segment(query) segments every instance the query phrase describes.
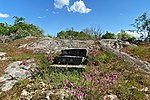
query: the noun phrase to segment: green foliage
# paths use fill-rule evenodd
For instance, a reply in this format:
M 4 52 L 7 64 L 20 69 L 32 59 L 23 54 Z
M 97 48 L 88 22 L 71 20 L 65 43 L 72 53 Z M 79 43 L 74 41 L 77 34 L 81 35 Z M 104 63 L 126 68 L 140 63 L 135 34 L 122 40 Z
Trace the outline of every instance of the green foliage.
M 115 34 L 110 32 L 105 32 L 107 33 L 102 35 L 102 39 L 115 39 Z
M 53 63 L 50 61 L 48 61 L 47 57 L 42 54 L 38 54 L 38 53 L 34 56 L 37 60 L 39 68 L 38 66 L 38 68 L 39 72 L 37 73 L 36 80 L 47 80 L 51 82 L 50 84 L 53 86 L 58 87 L 56 88 L 61 87 L 61 88 L 64 87 L 65 81 L 66 80 L 70 80 L 75 83 L 77 83 L 79 78 L 79 72 L 76 70 L 70 70 L 66 68 L 62 69 L 64 68 L 53 68 L 49 66 Z M 52 54 L 51 56 L 53 56 Z
M 11 36 L 9 37 L 13 39 L 13 40 L 28 36 L 34 36 L 38 37 L 40 36 L 44 36 L 43 34 L 43 30 L 42 30 L 38 27 L 32 24 L 25 23 L 25 18 L 21 17 L 14 16 L 13 19 L 15 19 L 14 23 L 13 25 L 9 25 L 6 23 L 0 23 L 0 35 Z
M 9 35 L 9 25 L 8 27 L 7 23 L 0 23 L 0 35 Z
M 130 35 L 128 34 L 123 30 L 121 30 L 120 33 L 117 34 L 118 39 L 125 41 L 130 38 Z
M 135 37 L 131 37 L 126 40 L 131 43 L 135 43 L 136 42 L 136 38 Z
M 134 37 L 132 37 L 123 30 L 121 30 L 120 33 L 117 34 L 117 38 L 121 40 L 126 41 L 133 43 L 135 42 L 136 38 Z
M 145 38 L 145 41 L 150 42 L 150 18 L 147 17 L 147 12 L 144 13 L 136 19 L 135 18 L 135 22 L 132 24 L 131 25 L 136 28 L 137 31 L 140 35 L 141 33 L 141 38 Z M 144 36 L 143 32 L 147 32 L 148 34 L 146 38 Z
M 73 28 L 65 31 L 59 31 L 61 32 L 57 33 L 57 38 L 64 39 L 69 39 L 82 40 L 88 40 L 93 39 L 93 35 L 82 32 L 84 31 L 78 32 L 73 30 Z

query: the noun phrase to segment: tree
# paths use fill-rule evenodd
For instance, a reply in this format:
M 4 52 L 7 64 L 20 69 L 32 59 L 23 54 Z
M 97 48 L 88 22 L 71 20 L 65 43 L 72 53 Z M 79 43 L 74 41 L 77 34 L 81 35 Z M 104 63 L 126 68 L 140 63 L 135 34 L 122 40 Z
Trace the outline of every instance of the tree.
M 120 33 L 117 34 L 118 39 L 125 41 L 127 41 L 130 37 L 131 36 L 124 31 L 126 30 L 121 30 Z
M 0 35 L 9 35 L 9 27 L 7 23 L 0 23 Z
M 13 16 L 13 19 L 15 19 L 14 25 L 15 23 L 15 25 L 25 21 L 25 18 L 21 17 Z
M 144 13 L 136 19 L 134 20 L 136 21 L 132 24 L 130 25 L 136 28 L 137 33 L 141 34 L 142 37 L 144 37 L 144 34 L 142 33 L 147 33 L 148 34 L 146 38 L 145 37 L 145 41 L 150 42 L 150 18 L 147 18 L 147 12 Z
M 125 30 L 121 30 L 120 33 L 117 34 L 117 38 L 121 40 L 126 41 L 133 43 L 136 41 L 136 38 L 132 36 L 129 35 Z
M 15 19 L 14 23 L 13 25 L 9 25 L 6 23 L 0 23 L 0 35 L 3 35 L 8 36 L 12 39 L 15 40 L 13 39 L 17 39 L 28 36 L 34 36 L 39 37 L 44 36 L 43 33 L 43 29 L 42 31 L 39 27 L 32 24 L 25 23 L 25 18 L 21 17 L 14 16 L 13 19 Z
M 101 29 L 99 25 L 94 25 L 88 28 L 83 29 L 83 32 L 87 34 L 93 35 L 96 40 L 102 39 L 101 38 L 102 33 L 103 35 L 102 27 Z
M 105 32 L 107 33 L 102 35 L 102 39 L 115 39 L 115 34 L 110 32 Z
M 75 29 L 72 28 L 70 29 L 65 30 L 67 31 L 61 31 L 58 33 L 57 34 L 57 38 L 64 39 L 69 39 L 82 40 L 86 40 L 93 39 L 93 36 L 89 34 L 84 33 L 83 31 L 79 32 L 73 30 Z

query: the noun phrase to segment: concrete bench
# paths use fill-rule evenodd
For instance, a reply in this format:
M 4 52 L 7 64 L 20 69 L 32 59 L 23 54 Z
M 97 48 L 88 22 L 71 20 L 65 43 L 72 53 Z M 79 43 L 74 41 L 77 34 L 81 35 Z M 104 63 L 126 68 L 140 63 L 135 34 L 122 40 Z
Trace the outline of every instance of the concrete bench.
M 86 67 L 82 65 L 85 64 L 85 63 L 87 59 L 88 54 L 88 50 L 85 48 L 68 48 L 70 49 L 66 49 L 62 50 L 60 55 L 55 57 L 53 61 L 55 61 L 52 63 L 54 64 L 50 66 L 55 67 L 59 67 L 74 68 L 84 68 Z

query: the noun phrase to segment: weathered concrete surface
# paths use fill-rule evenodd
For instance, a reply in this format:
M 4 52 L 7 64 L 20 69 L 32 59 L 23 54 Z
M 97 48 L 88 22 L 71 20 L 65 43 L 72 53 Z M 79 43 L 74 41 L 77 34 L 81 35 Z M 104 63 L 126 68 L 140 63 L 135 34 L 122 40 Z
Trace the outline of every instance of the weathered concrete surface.
M 17 82 L 27 78 L 31 77 L 32 73 L 35 71 L 36 67 L 36 65 L 33 60 L 28 60 L 25 62 L 21 61 L 17 61 L 10 64 L 8 66 L 4 71 L 4 73 L 0 78 L 0 89 L 3 91 L 7 91 L 11 89 L 15 84 Z
M 65 68 L 74 68 L 79 69 L 77 68 L 81 69 L 87 67 L 84 65 L 63 65 L 53 64 L 55 65 L 50 65 L 50 67 Z
M 101 48 L 101 49 L 109 53 L 111 53 L 115 55 L 121 59 L 125 60 L 124 61 L 133 63 L 134 66 L 132 67 L 139 67 L 145 70 L 145 72 L 150 73 L 150 63 L 146 62 L 147 61 L 142 61 L 133 57 L 128 54 L 124 52 L 119 52 L 121 51 L 117 50 L 105 45 L 105 43 L 103 46 L 102 42 L 100 46 Z

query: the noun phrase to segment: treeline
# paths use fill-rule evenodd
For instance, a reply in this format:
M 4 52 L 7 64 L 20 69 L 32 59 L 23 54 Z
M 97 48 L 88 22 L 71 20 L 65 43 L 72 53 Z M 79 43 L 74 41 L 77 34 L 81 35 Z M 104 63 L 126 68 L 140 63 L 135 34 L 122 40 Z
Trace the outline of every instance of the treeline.
M 57 34 L 57 38 L 64 39 L 78 39 L 82 40 L 97 39 L 95 40 L 104 39 L 119 39 L 124 41 L 133 42 L 133 43 L 138 41 L 139 42 L 150 42 L 150 18 L 147 17 L 147 13 L 143 13 L 143 14 L 134 20 L 136 21 L 132 24 L 130 25 L 132 26 L 136 29 L 134 30 L 130 30 L 134 33 L 137 33 L 141 35 L 140 39 L 137 40 L 135 37 L 129 35 L 127 31 L 123 30 L 122 30 L 117 34 L 111 33 L 113 32 L 108 32 L 108 31 L 104 33 L 100 27 L 98 26 L 93 26 L 89 28 L 86 28 L 79 32 L 75 31 L 73 28 L 69 29 L 68 29 L 65 31 L 63 30 L 58 33 Z M 146 36 L 146 38 L 144 34 L 148 34 Z
M 66 39 L 81 40 L 92 40 L 96 39 L 94 40 L 105 39 L 119 39 L 124 41 L 133 42 L 137 39 L 136 38 L 132 36 L 129 35 L 125 30 L 121 30 L 118 34 L 115 34 L 111 32 L 108 32 L 108 30 L 105 34 L 101 29 L 102 28 L 95 27 L 97 28 L 93 27 L 88 28 L 84 29 L 83 30 L 79 32 L 74 30 L 73 28 L 69 29 L 68 29 L 65 31 L 61 31 L 58 33 L 57 34 L 57 38 L 62 39 Z
M 14 18 L 13 16 L 14 21 L 13 25 L 8 25 L 8 23 L 0 23 L 0 36 L 8 36 L 14 40 L 17 39 L 28 36 L 34 36 L 39 37 L 44 36 L 43 33 L 43 29 L 42 31 L 39 27 L 32 24 L 29 24 L 25 22 L 25 18 L 21 17 L 14 16 Z
M 147 13 L 143 13 L 142 15 L 135 19 L 135 21 L 131 26 L 135 27 L 135 30 L 130 30 L 140 34 L 141 36 L 139 40 L 136 40 L 136 38 L 129 35 L 125 30 L 121 30 L 120 33 L 116 34 L 108 31 L 104 32 L 102 30 L 99 26 L 95 25 L 92 26 L 84 29 L 81 31 L 75 31 L 74 28 L 72 28 L 60 31 L 59 33 L 58 31 L 56 38 L 63 39 L 67 39 L 84 40 L 91 40 L 96 39 L 94 40 L 105 39 L 119 39 L 124 41 L 135 42 L 141 40 L 139 41 L 143 41 L 150 42 L 150 18 L 147 17 Z M 44 37 L 42 36 L 44 36 L 43 32 L 44 31 L 37 26 L 32 24 L 30 24 L 25 22 L 25 18 L 21 17 L 14 16 L 13 19 L 14 19 L 14 23 L 12 25 L 8 25 L 8 23 L 0 23 L 0 36 L 8 36 L 13 40 L 28 36 Z M 142 34 L 147 34 L 146 37 Z M 52 36 L 48 35 L 46 36 L 50 37 Z

